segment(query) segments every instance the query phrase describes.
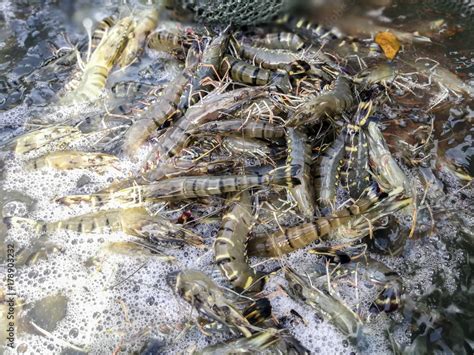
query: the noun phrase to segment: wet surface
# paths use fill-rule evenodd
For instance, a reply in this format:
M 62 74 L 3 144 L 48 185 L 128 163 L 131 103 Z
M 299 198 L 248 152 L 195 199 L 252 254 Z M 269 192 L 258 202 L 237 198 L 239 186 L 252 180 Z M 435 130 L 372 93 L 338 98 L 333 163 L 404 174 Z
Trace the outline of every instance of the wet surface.
M 339 0 L 317 12 L 315 19 L 329 26 L 338 25 L 355 37 L 370 41 L 370 26 L 349 26 L 361 20 L 432 38 L 430 43 L 403 44 L 402 50 L 390 65 L 403 75 L 385 90 L 390 98 L 376 113 L 391 151 L 400 162 L 412 182 L 420 207 L 416 216 L 403 214 L 395 215 L 377 241 L 365 240 L 371 247 L 370 255 L 398 272 L 405 283 L 402 307 L 395 313 L 374 315 L 367 311 L 377 291 L 372 282 L 364 281 L 353 288 L 354 279 L 343 280 L 335 286 L 345 300 L 365 320 L 369 351 L 380 353 L 472 353 L 474 341 L 472 265 L 474 224 L 472 177 L 474 173 L 472 88 L 474 83 L 472 14 L 445 7 L 445 2 L 379 1 L 365 1 L 357 8 L 352 2 Z M 228 334 L 205 336 L 195 327 L 187 332 L 187 323 L 192 317 L 190 307 L 172 292 L 164 279 L 169 272 L 189 268 L 218 272 L 213 265 L 212 245 L 220 220 L 196 225 L 193 231 L 204 237 L 206 248 L 183 247 L 165 252 L 179 260 L 173 263 L 136 252 L 115 253 L 109 243 L 136 240 L 122 232 L 92 234 L 64 231 L 43 235 L 37 233 L 36 220 L 56 221 L 91 211 L 87 205 L 64 207 L 54 199 L 70 194 L 94 192 L 137 171 L 137 164 L 121 158 L 116 168 L 102 172 L 91 170 L 58 171 L 53 169 L 26 170 L 23 158 L 4 150 L 0 156 L 0 211 L 6 223 L 13 217 L 25 218 L 20 224 L 1 223 L 0 228 L 0 260 L 4 263 L 7 255 L 6 244 L 14 244 L 17 253 L 15 284 L 18 302 L 25 304 L 17 316 L 16 353 L 104 353 L 137 351 L 146 345 L 170 353 L 203 347 L 229 338 Z M 54 105 L 77 69 L 77 59 L 71 50 L 74 45 L 87 43 L 85 25 L 89 19 L 95 22 L 116 11 L 117 3 L 108 1 L 4 1 L 0 6 L 0 144 L 10 144 L 12 139 L 25 131 L 50 122 L 78 124 L 85 135 L 68 144 L 79 149 L 92 147 L 114 153 L 113 136 L 94 135 L 102 126 L 97 117 L 131 101 L 127 95 L 93 107 L 59 109 Z M 282 295 L 283 276 L 277 275 L 266 287 L 265 294 L 270 295 L 275 317 L 313 353 L 348 353 L 357 349 L 329 323 L 304 306 Z M 116 83 L 133 80 L 150 85 L 158 90 L 180 72 L 179 64 L 173 57 L 146 52 L 142 60 L 126 70 L 113 72 L 107 85 L 109 91 Z M 323 258 L 309 254 L 307 248 L 287 256 L 284 260 L 301 271 L 314 269 L 314 263 L 323 264 Z M 193 214 L 198 217 L 223 209 L 225 200 L 209 198 Z M 381 59 L 368 59 L 363 64 L 355 57 L 347 63 L 347 72 L 354 73 L 379 63 Z M 127 114 L 119 113 L 106 128 L 114 132 L 127 122 Z M 399 239 L 406 241 L 396 253 L 386 246 Z M 65 59 L 52 66 L 42 66 L 56 54 Z M 168 207 L 165 214 L 175 219 L 182 214 Z M 41 152 L 32 152 L 26 158 L 35 158 L 55 147 L 47 147 Z M 277 260 L 261 266 L 267 271 L 280 265 Z M 0 296 L 0 316 L 6 314 L 4 299 Z M 1 266 L 0 275 L 6 278 L 6 267 Z M 137 95 L 133 99 L 146 101 L 147 97 Z M 4 346 L 5 336 L 1 332 L 0 346 Z M 46 333 L 31 326 L 31 320 Z M 144 1 L 129 6 L 143 6 Z M 252 265 L 261 260 L 251 258 Z

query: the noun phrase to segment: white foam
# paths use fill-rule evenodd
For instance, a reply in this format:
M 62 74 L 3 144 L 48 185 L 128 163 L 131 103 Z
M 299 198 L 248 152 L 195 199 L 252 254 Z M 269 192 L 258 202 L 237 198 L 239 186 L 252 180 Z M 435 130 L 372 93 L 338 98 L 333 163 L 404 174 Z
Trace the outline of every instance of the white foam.
M 188 304 L 178 298 L 164 281 L 169 272 L 189 268 L 196 268 L 210 273 L 213 268 L 212 243 L 219 223 L 198 225 L 193 231 L 206 237 L 207 250 L 187 247 L 165 251 L 178 259 L 172 264 L 139 256 L 114 255 L 104 249 L 107 242 L 134 239 L 119 232 L 102 234 L 80 234 L 68 231 L 55 232 L 47 237 L 50 241 L 61 246 L 63 252 L 51 254 L 48 259 L 20 269 L 16 281 L 20 297 L 32 303 L 58 291 L 69 298 L 67 315 L 52 333 L 57 338 L 94 353 L 109 353 L 121 345 L 126 352 L 139 350 L 144 342 L 151 337 L 162 339 L 166 345 L 165 351 L 170 354 L 190 349 L 194 346 L 200 348 L 226 339 L 226 335 L 206 337 L 195 328 L 182 333 L 186 323 L 196 315 Z M 91 211 L 91 207 L 83 205 L 66 207 L 53 202 L 55 198 L 69 194 L 94 192 L 108 184 L 111 180 L 123 178 L 136 171 L 136 166 L 122 159 L 118 170 L 111 169 L 102 174 L 88 170 L 57 171 L 50 169 L 25 171 L 23 159 L 16 158 L 7 162 L 3 190 L 20 191 L 37 201 L 32 212 L 24 203 L 11 201 L 2 208 L 4 215 L 25 217 L 49 221 L 60 220 Z M 435 286 L 434 275 L 442 275 L 446 292 L 455 292 L 458 268 L 463 259 L 463 253 L 446 250 L 438 236 L 409 242 L 403 258 L 376 257 L 401 274 L 405 282 L 407 296 L 417 298 Z M 265 291 L 270 295 L 275 318 L 287 317 L 290 321 L 286 325 L 291 333 L 313 352 L 346 354 L 355 350 L 330 322 L 321 320 L 311 308 L 282 294 L 271 296 L 278 293 L 278 285 L 285 285 L 285 281 L 279 276 L 272 278 Z M 341 283 L 336 289 L 347 304 L 366 318 L 367 309 L 377 289 L 361 282 L 356 297 L 354 288 L 348 283 Z M 366 328 L 369 347 L 378 353 L 391 352 L 385 331 L 392 316 L 381 314 L 368 321 Z M 66 347 L 55 340 L 22 332 L 18 335 L 17 344 L 28 344 L 29 350 L 37 353 L 58 352 Z M 308 252 L 306 248 L 284 258 L 288 265 L 301 272 L 319 260 Z M 15 241 L 18 246 L 27 246 L 37 237 L 32 228 L 14 228 L 9 231 L 8 240 Z M 407 330 L 399 329 L 395 335 L 397 341 L 407 342 Z M 78 189 L 76 183 L 84 174 L 90 179 L 90 183 Z M 279 265 L 278 261 L 264 263 L 260 268 L 271 270 Z M 290 314 L 292 308 L 302 315 L 305 323 Z M 162 212 L 175 219 L 182 211 L 171 213 L 166 209 Z M 224 199 L 215 199 L 218 209 Z M 261 260 L 252 258 L 251 262 L 256 263 Z

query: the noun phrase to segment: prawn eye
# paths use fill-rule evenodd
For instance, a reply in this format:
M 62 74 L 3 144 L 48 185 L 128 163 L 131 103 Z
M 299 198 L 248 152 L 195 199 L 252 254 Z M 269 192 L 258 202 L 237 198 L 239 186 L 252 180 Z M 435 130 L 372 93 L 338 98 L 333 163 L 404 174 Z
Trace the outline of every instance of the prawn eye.
M 295 293 L 296 294 L 301 297 L 303 297 L 303 288 L 301 284 L 297 283 L 293 285 L 292 288 Z
M 337 252 L 333 255 L 327 255 L 326 258 L 330 263 L 337 264 L 346 264 L 350 262 L 351 261 L 351 257 L 347 254 L 343 252 L 339 251 L 335 251 Z
M 223 314 L 227 316 L 230 315 L 231 311 L 229 307 L 227 306 L 223 306 L 219 307 L 216 305 L 213 306 L 214 311 L 219 312 L 219 311 L 223 313 Z

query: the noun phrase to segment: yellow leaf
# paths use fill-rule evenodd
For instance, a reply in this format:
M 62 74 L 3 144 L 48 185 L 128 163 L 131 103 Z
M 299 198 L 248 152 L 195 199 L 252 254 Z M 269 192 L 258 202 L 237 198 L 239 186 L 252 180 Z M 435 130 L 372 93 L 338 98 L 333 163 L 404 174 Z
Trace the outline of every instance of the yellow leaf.
M 388 32 L 381 32 L 377 33 L 375 37 L 375 41 L 383 50 L 386 57 L 391 60 L 395 57 L 399 50 L 400 50 L 401 46 L 396 36 L 390 32 L 386 31 Z

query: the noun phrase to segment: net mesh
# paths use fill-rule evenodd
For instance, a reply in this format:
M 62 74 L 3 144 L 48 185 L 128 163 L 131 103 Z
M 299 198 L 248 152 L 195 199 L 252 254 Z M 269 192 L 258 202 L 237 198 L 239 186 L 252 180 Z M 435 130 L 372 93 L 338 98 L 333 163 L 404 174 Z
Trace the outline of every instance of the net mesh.
M 176 0 L 182 8 L 192 11 L 198 21 L 208 23 L 243 25 L 252 25 L 265 23 L 269 22 L 277 16 L 288 10 L 290 0 Z

